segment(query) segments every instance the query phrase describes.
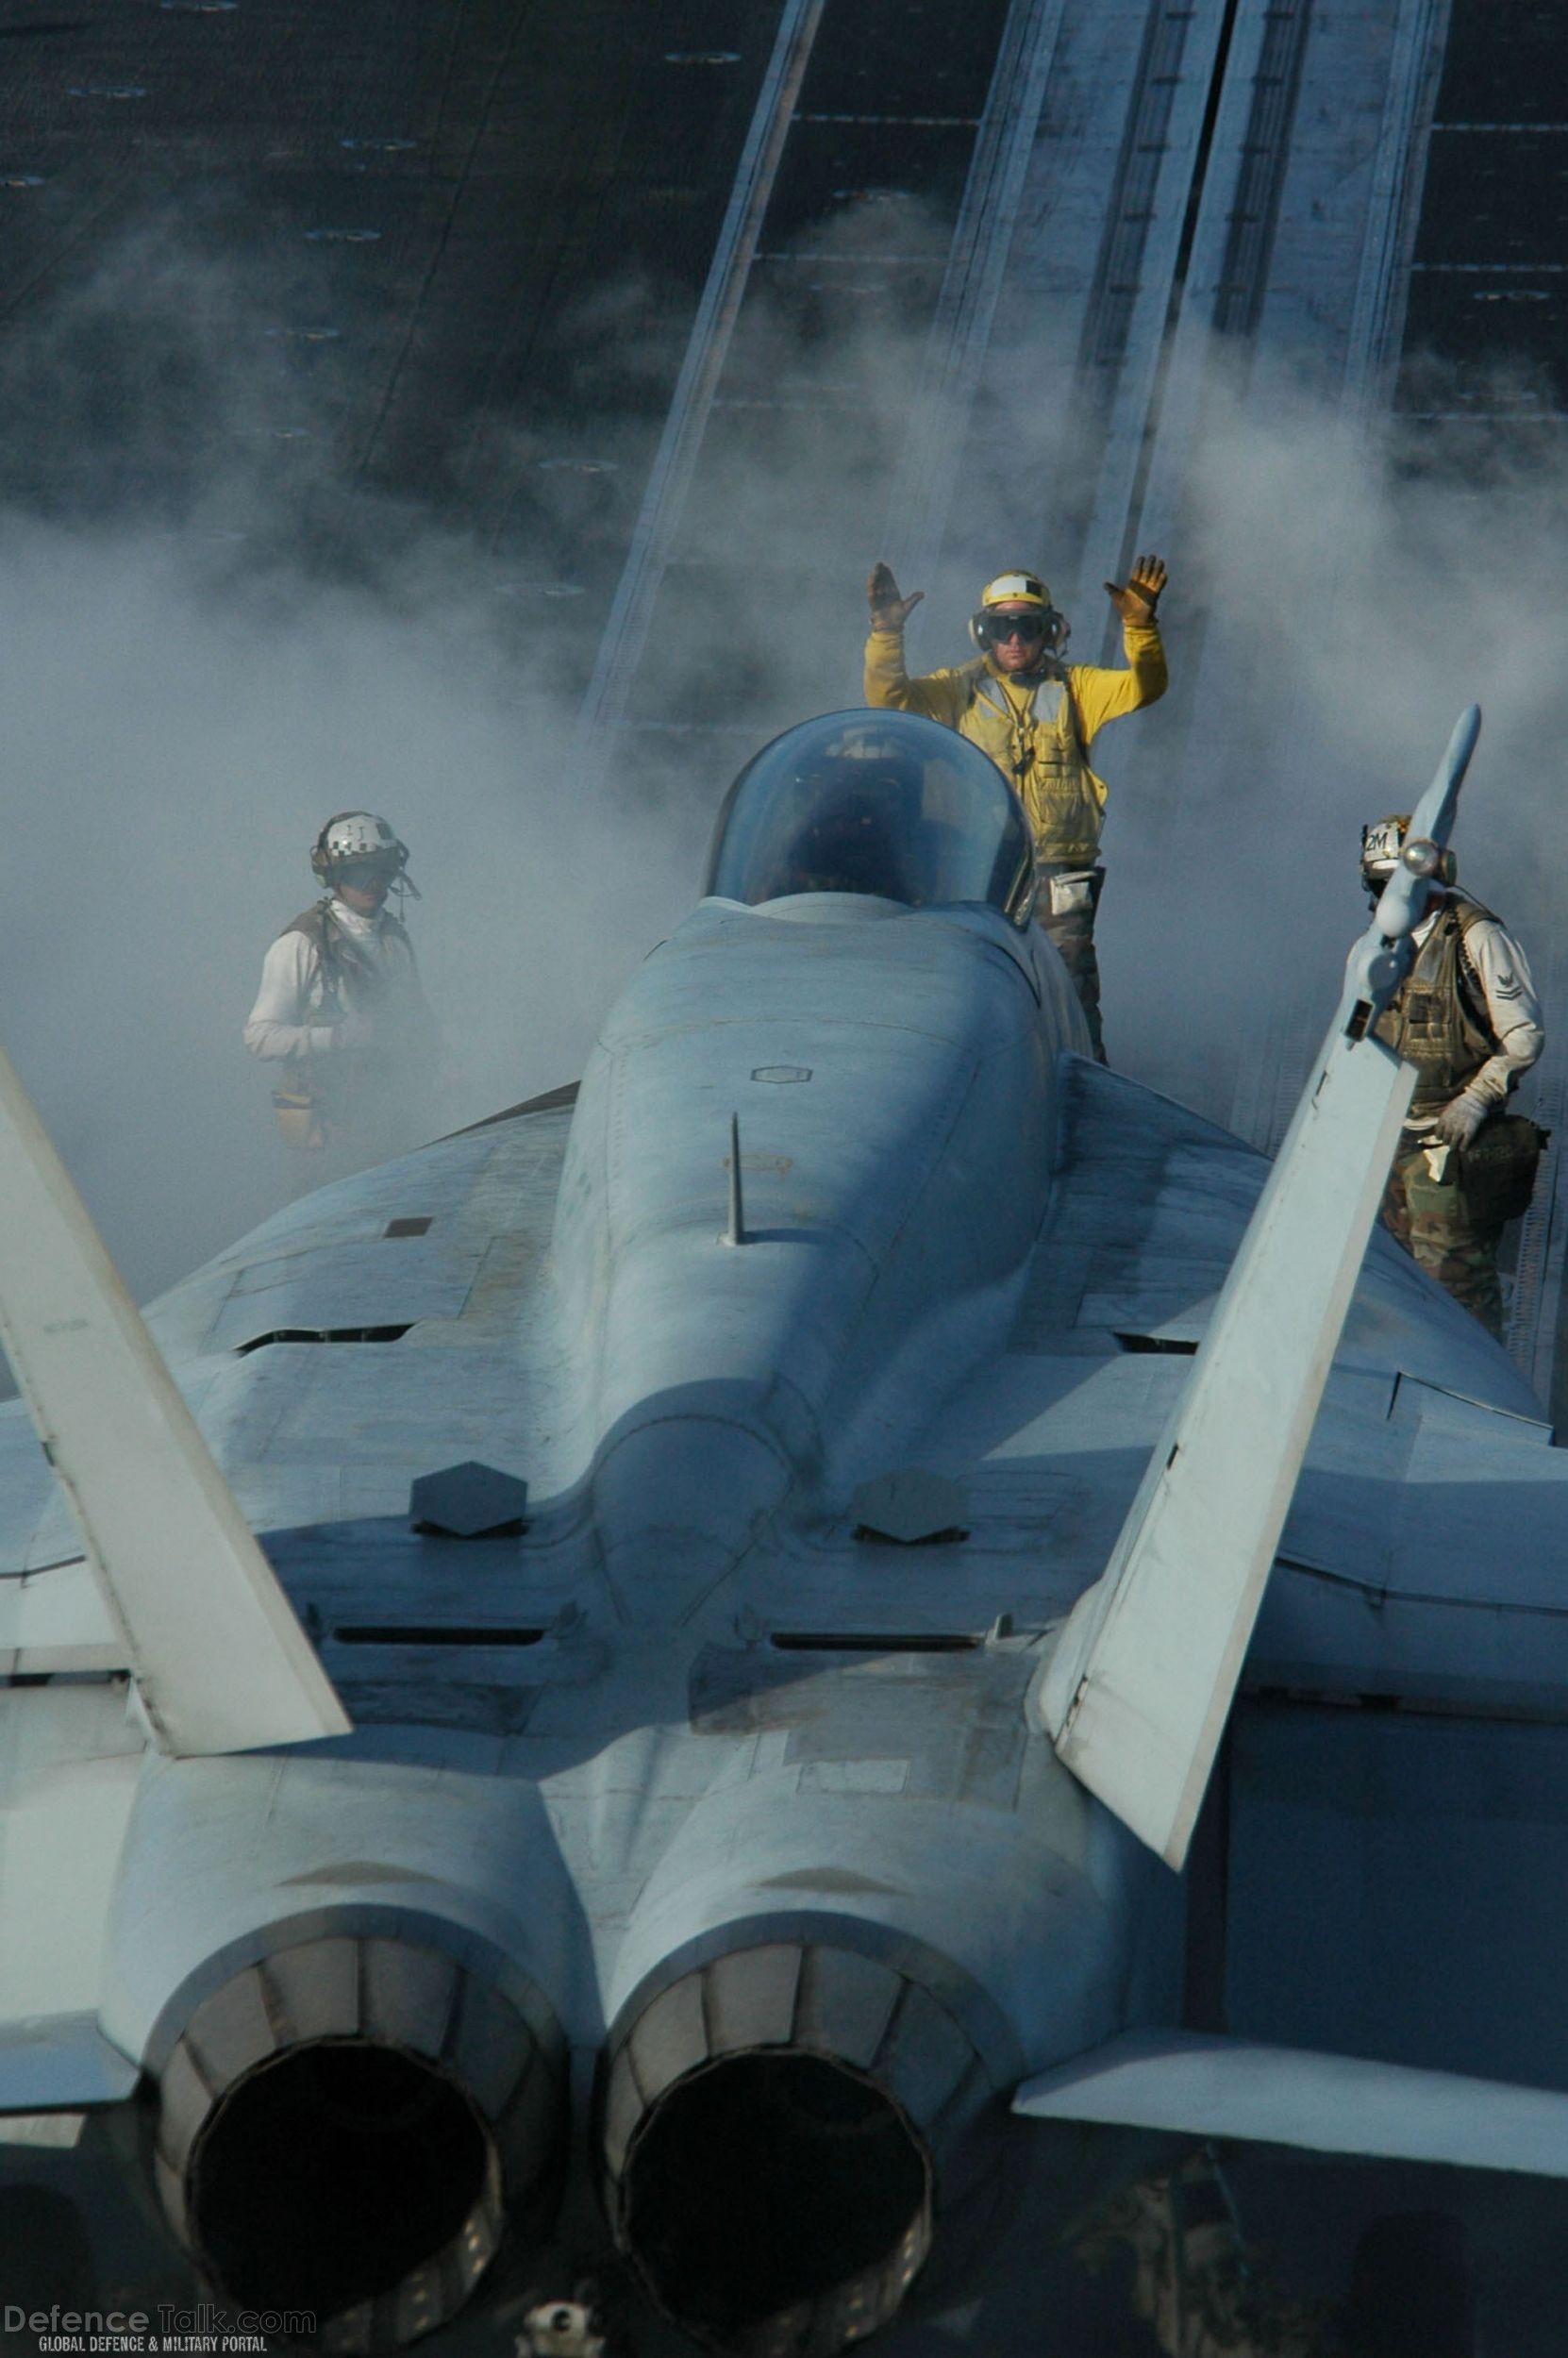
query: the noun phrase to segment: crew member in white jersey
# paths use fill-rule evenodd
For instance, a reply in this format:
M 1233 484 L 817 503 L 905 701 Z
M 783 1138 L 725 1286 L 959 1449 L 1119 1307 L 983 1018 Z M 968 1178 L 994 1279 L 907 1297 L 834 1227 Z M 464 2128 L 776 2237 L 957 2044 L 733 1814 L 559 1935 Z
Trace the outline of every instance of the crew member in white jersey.
M 384 817 L 356 810 L 336 814 L 324 825 L 310 851 L 311 868 L 325 889 L 323 897 L 291 922 L 266 953 L 260 988 L 243 1031 L 246 1047 L 274 1070 L 273 1103 L 280 1132 L 290 1146 L 306 1152 L 364 1160 L 403 1144 L 434 1076 L 436 1037 L 406 925 L 387 905 L 391 894 L 420 895 L 407 874 L 408 850 Z

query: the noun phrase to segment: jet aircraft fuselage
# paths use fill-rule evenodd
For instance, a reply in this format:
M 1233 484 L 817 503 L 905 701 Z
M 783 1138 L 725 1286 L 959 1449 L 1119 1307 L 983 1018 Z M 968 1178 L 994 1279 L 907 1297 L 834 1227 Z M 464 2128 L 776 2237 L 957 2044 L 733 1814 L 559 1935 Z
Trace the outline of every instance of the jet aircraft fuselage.
M 1003 2193 L 1018 2085 L 1129 2032 L 1180 2019 L 1185 1888 L 1061 1763 L 1041 1697 L 1062 1621 L 1105 1567 L 1264 1175 L 1234 1140 L 1095 1066 L 1064 969 L 1029 917 L 1028 850 L 1016 803 L 985 758 L 925 721 L 849 714 L 790 732 L 737 785 L 698 910 L 647 962 L 605 1024 L 574 1102 L 525 1108 L 293 1205 L 153 1306 L 150 1327 L 339 1697 L 353 1732 L 242 1751 L 153 1744 L 125 1707 L 125 1674 L 143 1679 L 135 1613 L 112 1614 L 112 1533 L 85 1564 L 19 1411 L 0 1433 L 1 1634 L 27 1685 L 9 1693 L 11 1856 L 43 1891 L 91 1786 L 93 1835 L 69 1896 L 0 1948 L 5 2015 L 49 2025 L 50 2090 L 8 2110 L 139 2102 L 165 2217 L 210 2283 L 238 2299 L 313 2311 L 337 2348 L 409 2342 L 526 2264 L 567 2184 L 595 2190 L 612 2236 L 669 2319 L 724 2350 L 833 2350 L 894 2317 L 913 2283 L 982 2278 Z M 1543 1435 L 1508 1363 L 1384 1241 L 1370 1255 L 1291 1529 L 1296 1561 L 1334 1551 L 1338 1463 L 1382 1404 L 1362 1477 L 1395 1481 L 1423 1394 L 1480 1447 L 1506 1424 L 1515 1466 L 1539 1475 Z M 1257 1647 L 1324 1686 L 1457 1679 L 1452 1646 L 1400 1604 L 1395 1562 L 1380 1625 L 1351 1630 L 1305 1578 L 1266 1613 Z M 409 1511 L 410 1485 L 474 1462 L 502 1476 L 498 1519 Z M 1483 1674 L 1507 1687 L 1506 1636 Z

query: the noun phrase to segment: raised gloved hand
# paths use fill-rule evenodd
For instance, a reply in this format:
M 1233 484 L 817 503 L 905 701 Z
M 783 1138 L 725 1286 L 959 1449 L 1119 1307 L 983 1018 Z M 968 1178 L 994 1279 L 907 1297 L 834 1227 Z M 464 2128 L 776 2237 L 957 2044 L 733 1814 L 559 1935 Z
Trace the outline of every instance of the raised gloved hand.
M 907 597 L 901 596 L 893 572 L 885 562 L 877 562 L 868 577 L 867 592 L 871 611 L 871 623 L 874 629 L 892 631 L 901 630 L 913 609 L 924 597 L 925 592 L 917 592 Z
M 1466 1089 L 1460 1093 L 1443 1107 L 1435 1123 L 1435 1135 L 1446 1145 L 1459 1148 L 1469 1146 L 1491 1109 L 1487 1100 Z
M 1125 587 L 1107 581 L 1104 586 L 1123 622 L 1144 626 L 1153 620 L 1159 595 L 1167 580 L 1167 569 L 1160 557 L 1152 554 L 1137 557 Z

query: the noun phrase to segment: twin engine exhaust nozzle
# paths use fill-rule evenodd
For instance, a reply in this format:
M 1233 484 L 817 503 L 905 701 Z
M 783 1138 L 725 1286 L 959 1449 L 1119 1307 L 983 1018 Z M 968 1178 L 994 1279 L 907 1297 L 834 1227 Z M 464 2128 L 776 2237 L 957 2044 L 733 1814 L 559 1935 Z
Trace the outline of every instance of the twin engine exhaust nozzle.
M 938 2237 L 956 2255 L 985 2231 L 997 2208 L 1004 2110 L 982 2058 L 952 2015 L 921 1984 L 860 1950 L 805 1940 L 733 1949 L 672 1982 L 618 2026 L 602 2065 L 600 2140 L 605 2204 L 617 2237 L 662 2310 L 700 2342 L 743 2358 L 784 2358 L 839 2350 L 893 2317 Z
M 275 1950 L 222 1984 L 192 2014 L 160 2077 L 154 2168 L 164 2209 L 180 2239 L 222 2293 L 248 2308 L 313 2315 L 320 2346 L 350 2353 L 399 2349 L 459 2315 L 492 2259 L 507 2223 L 525 2227 L 553 2209 L 565 2153 L 566 2044 L 551 2011 L 525 1984 L 506 1992 L 437 1948 L 342 1934 Z
M 566 2041 L 545 2001 L 521 1982 L 505 1990 L 439 1949 L 345 1934 L 278 1950 L 231 1977 L 192 2014 L 161 2076 L 154 2168 L 164 2207 L 180 2239 L 221 2292 L 247 2307 L 311 2312 L 320 2347 L 356 2353 L 400 2349 L 457 2316 L 476 2288 L 507 2231 L 525 2243 L 546 2230 L 561 2188 L 569 2138 Z M 960 2249 L 988 2226 L 998 2199 L 999 2094 L 966 2032 L 925 1987 L 859 1949 L 776 1941 L 725 1953 L 631 2005 L 612 2033 L 600 2065 L 595 2127 L 603 2199 L 614 2238 L 664 2314 L 702 2344 L 739 2358 L 789 2358 L 841 2350 L 892 2318 L 939 2233 Z

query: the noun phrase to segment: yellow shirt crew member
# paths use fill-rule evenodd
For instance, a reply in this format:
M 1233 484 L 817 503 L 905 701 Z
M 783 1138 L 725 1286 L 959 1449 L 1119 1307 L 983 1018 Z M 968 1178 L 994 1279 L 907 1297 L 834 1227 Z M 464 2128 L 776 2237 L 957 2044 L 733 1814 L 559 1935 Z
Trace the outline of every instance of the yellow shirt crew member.
M 924 593 L 902 597 L 890 568 L 878 563 L 870 577 L 871 630 L 865 652 L 865 695 L 870 706 L 917 712 L 954 728 L 988 753 L 1022 798 L 1033 832 L 1041 883 L 1036 916 L 1063 957 L 1088 1019 L 1094 1053 L 1104 1062 L 1093 922 L 1105 873 L 1097 859 L 1108 789 L 1089 763 L 1094 739 L 1108 721 L 1158 700 L 1167 686 L 1167 670 L 1155 613 L 1167 568 L 1153 555 L 1138 558 L 1126 586 L 1105 585 L 1123 620 L 1126 669 L 1066 664 L 1061 658 L 1069 628 L 1041 577 L 1025 570 L 1000 575 L 987 584 L 969 629 L 979 653 L 967 662 L 912 677 L 904 666 L 904 622 Z

